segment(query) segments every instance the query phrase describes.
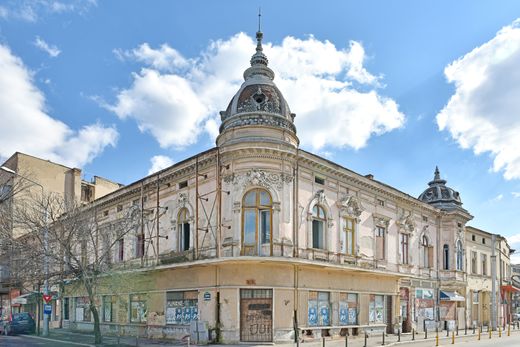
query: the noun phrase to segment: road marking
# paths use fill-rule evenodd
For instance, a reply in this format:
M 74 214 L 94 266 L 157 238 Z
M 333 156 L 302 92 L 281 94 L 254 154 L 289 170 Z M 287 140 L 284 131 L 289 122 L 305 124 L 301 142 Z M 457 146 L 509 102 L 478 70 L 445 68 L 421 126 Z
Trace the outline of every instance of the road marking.
M 40 337 L 41 336 L 25 335 L 19 335 L 21 336 L 31 338 L 44 340 L 48 341 L 57 342 L 64 344 L 67 344 L 80 346 L 95 347 L 95 345 L 90 344 L 86 344 L 68 341 L 59 340 L 55 339 Z

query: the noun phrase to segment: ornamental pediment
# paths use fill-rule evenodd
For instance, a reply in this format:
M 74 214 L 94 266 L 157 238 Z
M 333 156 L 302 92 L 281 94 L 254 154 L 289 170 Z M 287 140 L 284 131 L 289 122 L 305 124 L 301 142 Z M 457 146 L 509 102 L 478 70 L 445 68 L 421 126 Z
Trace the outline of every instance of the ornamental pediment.
M 351 217 L 358 218 L 364 210 L 363 206 L 357 197 L 352 195 L 345 194 L 341 198 L 337 203 L 338 208 L 339 208 L 342 215 Z
M 284 183 L 291 183 L 294 176 L 283 173 L 273 173 L 265 171 L 258 169 L 253 169 L 244 173 L 232 174 L 224 177 L 224 182 L 230 184 L 244 188 L 248 186 L 259 186 L 267 188 L 274 188 L 277 190 L 282 190 Z

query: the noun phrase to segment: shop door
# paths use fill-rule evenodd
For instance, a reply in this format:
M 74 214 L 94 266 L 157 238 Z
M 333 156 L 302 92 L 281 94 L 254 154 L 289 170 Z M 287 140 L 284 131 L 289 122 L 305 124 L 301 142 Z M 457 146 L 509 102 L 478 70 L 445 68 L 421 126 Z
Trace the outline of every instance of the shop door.
M 240 340 L 243 342 L 272 342 L 272 289 L 240 289 Z
M 394 333 L 393 326 L 394 320 L 393 307 L 393 303 L 392 296 L 387 296 L 386 305 L 387 316 L 386 319 L 387 327 L 386 331 L 389 335 Z

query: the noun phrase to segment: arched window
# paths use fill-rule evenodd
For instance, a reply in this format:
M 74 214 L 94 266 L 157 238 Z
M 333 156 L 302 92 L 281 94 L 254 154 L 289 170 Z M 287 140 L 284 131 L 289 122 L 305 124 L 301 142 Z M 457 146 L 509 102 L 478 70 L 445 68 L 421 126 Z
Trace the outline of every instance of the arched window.
M 189 214 L 187 208 L 182 208 L 179 212 L 178 216 L 179 246 L 179 251 L 185 251 L 190 249 L 190 233 Z
M 271 255 L 272 251 L 272 199 L 270 194 L 266 190 L 257 188 L 249 191 L 245 194 L 243 199 L 242 248 L 242 255 L 263 255 L 262 249 L 262 245 L 269 245 L 269 250 L 267 255 Z
M 424 268 L 428 268 L 431 266 L 429 256 L 430 256 L 429 251 L 430 247 L 428 237 L 425 235 L 423 235 L 421 244 L 423 248 L 423 264 Z
M 459 271 L 463 271 L 463 246 L 461 240 L 458 240 L 456 246 L 456 269 Z
M 443 269 L 445 270 L 449 270 L 449 247 L 446 243 L 443 247 Z
M 319 249 L 325 249 L 325 227 L 326 217 L 324 209 L 319 205 L 314 205 L 312 212 L 312 248 Z

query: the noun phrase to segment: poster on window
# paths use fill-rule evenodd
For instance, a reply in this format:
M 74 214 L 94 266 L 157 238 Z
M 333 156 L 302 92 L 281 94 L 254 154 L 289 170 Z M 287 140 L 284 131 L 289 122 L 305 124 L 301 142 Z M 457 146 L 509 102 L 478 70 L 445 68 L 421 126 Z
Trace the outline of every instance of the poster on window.
M 176 309 L 173 307 L 167 307 L 166 310 L 166 324 L 175 324 L 176 322 Z
M 326 326 L 330 325 L 329 312 L 329 308 L 326 306 L 321 306 L 320 309 L 320 325 L 325 326 Z
M 183 310 L 182 320 L 186 323 L 189 323 L 191 319 L 191 308 L 189 307 L 184 307 Z
M 349 308 L 348 313 L 348 323 L 352 325 L 356 325 L 357 323 L 357 309 L 355 308 Z
M 198 308 L 196 306 L 192 306 L 191 309 L 191 320 L 193 321 L 197 321 L 198 319 Z
M 176 323 L 181 323 L 182 321 L 183 313 L 182 308 L 178 307 L 176 308 L 175 309 L 175 319 Z
M 308 324 L 309 326 L 313 326 L 317 325 L 318 320 L 317 317 L 317 308 L 315 307 L 309 307 L 308 314 Z
M 346 325 L 349 323 L 348 320 L 348 308 L 346 307 L 347 306 L 343 304 L 340 306 L 339 315 L 339 320 L 341 325 Z

